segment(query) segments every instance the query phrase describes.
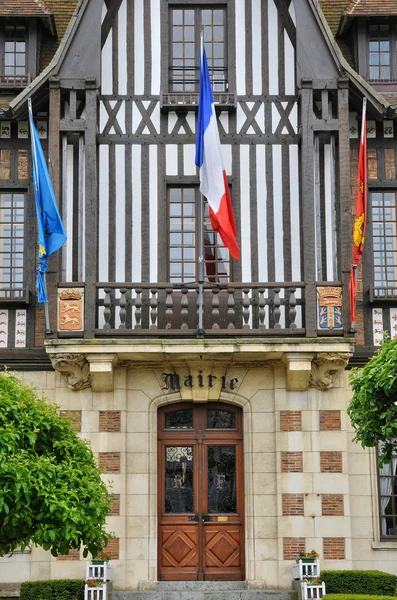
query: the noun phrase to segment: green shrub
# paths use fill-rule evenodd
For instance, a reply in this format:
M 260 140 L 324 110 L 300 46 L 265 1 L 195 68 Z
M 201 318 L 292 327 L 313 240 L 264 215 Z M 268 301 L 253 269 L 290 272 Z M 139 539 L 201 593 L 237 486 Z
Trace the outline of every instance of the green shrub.
M 324 596 L 324 600 L 395 600 L 395 596 L 368 595 L 352 594 L 327 594 Z
M 84 590 L 85 580 L 75 580 L 65 579 L 63 580 L 40 581 L 30 582 L 25 582 L 21 584 L 20 593 L 20 600 L 84 600 Z
M 325 582 L 327 594 L 349 594 L 377 596 L 396 596 L 397 582 L 397 576 L 387 573 L 379 571 L 368 571 L 352 570 L 350 571 L 336 571 L 321 571 L 321 579 Z

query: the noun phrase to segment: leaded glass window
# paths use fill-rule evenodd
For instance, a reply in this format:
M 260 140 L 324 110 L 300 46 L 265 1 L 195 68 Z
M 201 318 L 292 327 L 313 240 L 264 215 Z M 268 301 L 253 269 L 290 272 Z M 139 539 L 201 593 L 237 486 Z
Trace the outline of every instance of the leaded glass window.
M 5 25 L 4 68 L 4 74 L 8 76 L 21 76 L 26 75 L 26 28 L 22 25 Z
M 237 506 L 236 473 L 236 446 L 208 446 L 208 513 L 231 513 L 236 512 Z
M 201 197 L 197 188 L 193 187 L 169 187 L 169 277 L 171 283 L 184 283 L 195 282 L 197 278 L 198 250 L 198 236 L 203 234 L 203 240 L 205 281 L 213 283 L 227 283 L 230 279 L 230 261 L 229 252 L 224 246 L 218 233 L 213 231 L 210 220 L 207 201 Z M 204 221 L 201 225 L 199 204 L 204 201 Z
M 193 429 L 193 409 L 182 409 L 174 411 L 165 413 L 165 429 Z
M 188 513 L 193 512 L 193 450 L 192 446 L 170 446 L 165 448 L 165 513 Z
M 397 288 L 397 240 L 396 217 L 396 192 L 382 191 L 371 193 L 372 218 L 373 238 L 374 264 L 374 284 L 375 296 L 380 297 L 387 296 L 389 290 Z
M 20 192 L 2 192 L 0 195 L 0 285 L 2 296 L 9 297 L 18 297 L 22 295 L 22 291 L 24 278 L 24 231 L 25 209 L 25 194 Z
M 170 9 L 170 34 L 171 38 L 170 49 L 171 62 L 170 67 L 170 91 L 177 92 L 197 92 L 199 84 L 200 38 L 201 29 L 204 28 L 204 40 L 213 92 L 222 92 L 227 90 L 226 71 L 226 10 L 221 7 L 212 8 L 202 7 L 196 7 L 182 8 L 178 6 Z
M 369 77 L 371 81 L 389 81 L 391 77 L 391 43 L 389 25 L 385 23 L 386 24 L 374 24 L 369 26 Z
M 397 537 L 397 455 L 394 455 L 389 463 L 386 463 L 383 467 L 378 469 L 379 483 L 380 526 L 381 537 L 386 538 Z

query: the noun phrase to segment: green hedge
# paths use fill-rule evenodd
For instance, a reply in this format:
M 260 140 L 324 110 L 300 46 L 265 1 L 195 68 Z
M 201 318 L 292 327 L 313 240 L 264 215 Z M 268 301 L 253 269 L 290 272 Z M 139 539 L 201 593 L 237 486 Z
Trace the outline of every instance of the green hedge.
M 84 590 L 85 580 L 75 580 L 65 579 L 63 580 L 40 581 L 30 582 L 25 582 L 21 584 L 20 593 L 20 600 L 84 600 Z
M 327 594 L 324 596 L 324 600 L 395 600 L 395 596 L 368 595 L 352 594 Z
M 321 579 L 325 582 L 327 594 L 349 594 L 377 596 L 396 596 L 397 592 L 397 576 L 379 571 L 366 571 L 354 570 L 350 571 L 336 571 L 321 571 Z

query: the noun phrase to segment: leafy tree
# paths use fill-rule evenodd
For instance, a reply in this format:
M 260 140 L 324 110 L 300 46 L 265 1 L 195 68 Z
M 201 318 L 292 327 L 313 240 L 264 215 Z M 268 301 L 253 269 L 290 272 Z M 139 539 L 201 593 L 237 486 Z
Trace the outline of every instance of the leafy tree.
M 353 390 L 353 396 L 347 411 L 356 433 L 355 440 L 361 443 L 363 448 L 379 446 L 379 462 L 380 466 L 389 461 L 393 453 L 397 453 L 397 340 L 385 340 L 377 352 L 362 369 L 353 369 L 350 376 L 351 385 Z
M 100 476 L 93 454 L 87 443 L 79 438 L 73 430 L 70 422 L 57 414 L 56 407 L 37 397 L 33 388 L 22 383 L 17 377 L 7 373 L 0 376 L 0 556 L 12 553 L 19 545 L 23 549 L 31 542 L 51 551 L 52 555 L 67 554 L 71 548 L 76 549 L 84 546 L 84 557 L 90 552 L 95 556 L 106 546 L 110 536 L 105 529 L 105 519 L 110 507 L 110 495 Z

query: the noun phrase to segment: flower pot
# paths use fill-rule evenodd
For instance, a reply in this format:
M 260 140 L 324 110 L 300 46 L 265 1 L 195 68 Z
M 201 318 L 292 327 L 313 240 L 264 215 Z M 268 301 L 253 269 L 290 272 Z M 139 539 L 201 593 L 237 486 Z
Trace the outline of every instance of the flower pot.
M 106 561 L 97 559 L 93 560 L 91 560 L 91 564 L 94 565 L 104 565 Z
M 315 558 L 301 558 L 302 563 L 315 563 L 317 559 Z

